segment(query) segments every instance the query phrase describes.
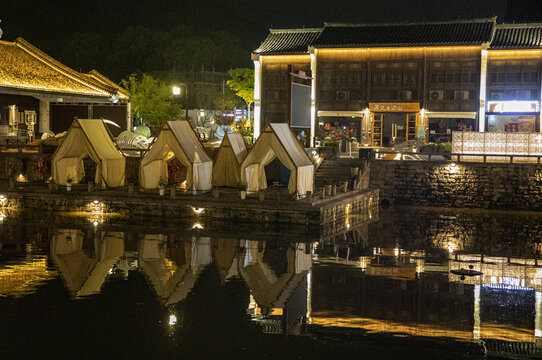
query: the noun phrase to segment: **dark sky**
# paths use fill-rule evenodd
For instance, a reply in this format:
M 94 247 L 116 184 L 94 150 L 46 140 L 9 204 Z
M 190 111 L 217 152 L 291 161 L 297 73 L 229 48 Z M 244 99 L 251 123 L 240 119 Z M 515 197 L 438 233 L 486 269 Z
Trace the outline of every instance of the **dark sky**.
M 3 40 L 12 40 L 20 36 L 37 45 L 50 41 L 61 41 L 68 33 L 90 31 L 105 34 L 117 32 L 130 25 L 138 24 L 153 28 L 166 30 L 180 24 L 194 24 L 223 29 L 239 37 L 248 46 L 256 47 L 264 38 L 269 27 L 309 27 L 320 26 L 325 21 L 370 22 L 409 21 L 486 17 L 505 14 L 506 0 L 353 0 L 270 0 L 266 1 L 250 0 L 135 0 L 128 1 L 109 0 L 3 0 L 0 9 L 0 26 L 4 32 Z

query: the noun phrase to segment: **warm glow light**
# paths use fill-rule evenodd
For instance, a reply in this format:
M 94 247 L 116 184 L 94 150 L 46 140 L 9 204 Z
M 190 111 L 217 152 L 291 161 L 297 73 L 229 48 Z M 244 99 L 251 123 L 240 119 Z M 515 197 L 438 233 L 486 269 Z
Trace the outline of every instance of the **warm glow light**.
M 504 112 L 539 112 L 539 101 L 520 101 L 514 100 L 512 101 L 488 101 L 488 111 L 491 112 L 503 113 Z
M 176 315 L 172 314 L 170 314 L 169 317 L 169 325 L 175 325 L 177 321 L 177 319 Z
M 395 156 L 394 160 L 401 160 L 401 153 L 399 153 Z
M 200 111 L 200 117 L 204 117 L 205 116 L 205 112 L 204 111 Z
M 453 253 L 455 246 L 454 244 L 450 242 L 448 245 L 448 249 L 449 253 Z
M 0 213 L 0 222 L 3 222 L 5 220 L 6 216 L 4 213 Z
M 94 200 L 93 202 L 95 205 L 99 204 L 99 201 L 98 200 Z
M 7 199 L 5 196 L 6 195 L 0 195 L 0 203 L 3 203 L 8 200 Z
M 456 167 L 456 165 L 453 161 L 450 165 L 452 168 L 455 167 Z
M 202 229 L 204 228 L 203 225 L 202 225 L 199 223 L 195 223 L 192 227 L 192 229 Z
M 17 181 L 20 182 L 26 182 L 26 179 L 24 175 L 23 174 L 19 174 L 17 178 Z
M 394 249 L 394 254 L 395 256 L 399 256 L 399 249 L 397 248 Z
M 194 213 L 199 214 L 203 212 L 204 212 L 205 209 L 203 208 L 196 208 L 192 207 L 192 211 L 193 209 Z
M 181 88 L 176 86 L 175 85 L 172 89 L 173 95 L 180 95 L 181 91 Z
M 94 221 L 93 224 L 94 226 L 98 226 L 99 224 L 99 222 L 98 221 Z

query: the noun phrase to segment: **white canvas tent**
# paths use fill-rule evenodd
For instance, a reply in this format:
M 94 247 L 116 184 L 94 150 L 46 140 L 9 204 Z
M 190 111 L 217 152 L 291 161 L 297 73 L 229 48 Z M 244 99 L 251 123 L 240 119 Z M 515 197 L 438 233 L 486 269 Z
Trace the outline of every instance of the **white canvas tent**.
M 241 174 L 242 180 L 247 182 L 249 191 L 256 191 L 267 188 L 267 182 L 264 167 L 276 158 L 287 168 L 291 171 L 288 187 L 288 191 L 292 194 L 297 192 L 298 195 L 304 195 L 308 191 L 313 191 L 314 169 L 313 164 L 303 148 L 287 124 L 277 124 L 273 123 L 266 126 L 266 127 L 247 156 L 241 167 Z
M 65 284 L 71 295 L 75 297 L 81 297 L 99 293 L 110 271 L 124 254 L 124 234 L 120 232 L 106 232 L 95 235 L 94 242 L 94 252 L 95 256 L 90 256 L 83 248 L 84 233 L 80 230 L 74 229 L 58 229 L 53 236 L 51 244 L 51 258 L 58 269 Z
M 312 266 L 312 255 L 305 252 L 305 244 L 300 243 L 295 245 L 295 248 L 289 247 L 286 254 L 287 264 L 287 270 L 279 276 L 272 267 L 264 261 L 264 249 L 259 249 L 258 242 L 247 240 L 246 242 L 244 254 L 240 257 L 238 267 L 239 273 L 245 281 L 258 305 L 263 310 L 268 310 L 272 308 L 283 308 L 294 291 L 298 288 Z
M 241 166 L 247 155 L 247 148 L 242 136 L 240 133 L 226 133 L 222 141 L 215 160 L 213 168 L 213 175 L 212 186 L 221 186 L 236 187 L 241 180 Z
M 79 182 L 85 177 L 83 159 L 89 157 L 96 163 L 95 183 L 101 186 L 116 187 L 123 186 L 125 182 L 125 158 L 115 145 L 112 139 L 112 135 L 105 126 L 103 120 L 99 119 L 75 119 L 68 131 L 62 144 L 55 152 L 52 159 L 52 169 L 54 181 L 58 184 L 65 185 L 68 177 L 72 178 L 75 183 Z
M 184 299 L 190 292 L 203 269 L 212 261 L 211 257 L 210 238 L 194 238 L 190 241 L 186 241 L 183 246 L 180 256 L 172 261 L 166 257 L 166 239 L 164 235 L 160 235 L 146 234 L 139 245 L 139 265 L 143 272 L 151 283 L 157 295 L 162 303 L 166 305 L 174 304 Z
M 175 157 L 178 159 L 181 164 L 187 168 L 187 176 L 186 183 L 187 189 L 198 190 L 211 190 L 213 163 L 201 144 L 188 121 L 168 121 L 162 128 L 160 133 L 151 146 L 150 150 L 145 156 L 141 163 L 140 172 L 140 183 L 142 187 L 148 189 L 157 188 L 161 177 L 168 178 L 167 165 L 167 161 Z

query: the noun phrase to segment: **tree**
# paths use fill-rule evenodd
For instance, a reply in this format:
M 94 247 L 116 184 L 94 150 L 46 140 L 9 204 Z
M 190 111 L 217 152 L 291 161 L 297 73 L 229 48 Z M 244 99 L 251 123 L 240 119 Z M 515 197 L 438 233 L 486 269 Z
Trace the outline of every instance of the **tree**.
M 173 102 L 171 88 L 162 81 L 154 78 L 151 75 L 143 73 L 144 74 L 133 74 L 127 79 L 122 80 L 122 86 L 130 92 L 131 100 L 131 108 L 133 116 L 149 124 L 159 125 L 171 120 L 180 119 L 182 112 L 181 106 Z
M 248 116 L 250 120 L 250 106 L 254 101 L 254 70 L 247 68 L 238 68 L 229 70 L 229 74 L 230 78 L 227 83 L 230 89 L 235 90 L 236 95 L 240 97 L 244 100 L 247 105 L 248 109 Z

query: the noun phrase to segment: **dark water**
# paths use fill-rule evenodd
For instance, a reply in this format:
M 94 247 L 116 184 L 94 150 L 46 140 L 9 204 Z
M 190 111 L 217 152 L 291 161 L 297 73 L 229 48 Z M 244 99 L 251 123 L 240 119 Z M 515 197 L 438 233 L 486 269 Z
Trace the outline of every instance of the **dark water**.
M 538 358 L 542 353 L 542 263 L 541 254 L 542 216 L 534 214 L 393 208 L 337 220 L 304 235 L 287 228 L 239 224 L 243 231 L 233 232 L 234 226 L 213 226 L 197 219 L 175 224 L 134 223 L 119 219 L 90 219 L 77 217 L 8 214 L 0 222 L 0 358 L 103 358 L 302 359 L 351 358 L 376 359 L 448 359 L 505 357 Z M 479 275 L 461 277 L 465 270 L 477 271 Z

